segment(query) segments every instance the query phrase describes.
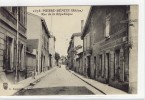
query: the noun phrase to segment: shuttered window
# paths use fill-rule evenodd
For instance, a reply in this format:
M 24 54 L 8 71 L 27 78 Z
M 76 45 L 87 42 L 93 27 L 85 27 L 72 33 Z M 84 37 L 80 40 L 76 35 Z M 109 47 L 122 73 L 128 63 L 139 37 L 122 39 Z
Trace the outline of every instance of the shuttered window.
M 111 14 L 108 14 L 105 20 L 106 20 L 106 24 L 105 31 L 104 36 L 105 34 L 105 38 L 110 38 L 110 22 Z

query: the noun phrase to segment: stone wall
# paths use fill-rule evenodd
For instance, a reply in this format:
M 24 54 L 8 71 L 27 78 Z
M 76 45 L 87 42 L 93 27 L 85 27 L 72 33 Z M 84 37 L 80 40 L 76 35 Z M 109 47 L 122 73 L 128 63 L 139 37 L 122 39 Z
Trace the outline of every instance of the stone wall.
M 27 78 L 30 77 L 34 76 L 37 64 L 36 59 L 36 55 L 32 54 L 28 52 L 26 52 L 26 63 L 27 73 L 26 71 L 27 75 Z
M 126 20 L 127 16 L 128 16 L 126 12 L 127 12 L 127 7 L 125 6 L 114 6 L 110 7 L 96 7 L 93 14 L 91 18 L 91 20 L 95 20 L 96 21 L 92 21 L 91 35 L 93 39 L 91 39 L 93 44 L 95 44 L 92 46 L 93 50 L 93 54 L 91 64 L 91 75 L 92 77 L 95 76 L 96 79 L 101 82 L 109 84 L 117 88 L 124 89 L 122 90 L 128 91 L 128 77 L 129 71 L 128 66 L 128 56 L 129 52 L 128 51 L 128 47 L 124 46 L 127 44 L 127 32 L 128 32 L 126 23 L 119 23 L 123 20 Z M 109 38 L 105 38 L 105 31 L 106 25 L 105 21 L 107 15 L 110 14 L 110 26 L 109 33 L 110 37 Z M 96 66 L 95 66 L 94 65 L 94 61 L 93 56 L 96 56 L 97 59 Z M 94 71 L 95 67 L 97 75 L 94 75 Z

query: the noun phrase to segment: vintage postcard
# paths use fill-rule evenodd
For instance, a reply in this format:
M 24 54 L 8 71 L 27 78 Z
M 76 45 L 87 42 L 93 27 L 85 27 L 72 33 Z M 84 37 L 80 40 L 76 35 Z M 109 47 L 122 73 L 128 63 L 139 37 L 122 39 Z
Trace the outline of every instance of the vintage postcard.
M 0 9 L 0 96 L 34 96 L 67 95 L 136 95 L 138 92 L 138 25 L 139 5 L 97 5 L 81 6 L 75 5 L 77 6 L 37 6 L 33 7 L 25 6 L 1 6 Z

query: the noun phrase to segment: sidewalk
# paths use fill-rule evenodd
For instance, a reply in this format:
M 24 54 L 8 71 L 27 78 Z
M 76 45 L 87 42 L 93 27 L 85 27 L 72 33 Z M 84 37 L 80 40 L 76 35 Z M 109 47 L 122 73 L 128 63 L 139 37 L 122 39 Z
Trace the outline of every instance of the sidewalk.
M 70 72 L 79 78 L 83 81 L 95 88 L 104 94 L 108 95 L 112 95 L 116 94 L 114 95 L 119 94 L 117 95 L 122 94 L 124 95 L 125 93 L 125 95 L 128 94 L 130 93 L 128 93 L 123 91 L 115 88 L 107 85 L 108 84 L 104 84 L 100 82 L 96 81 L 95 80 L 86 78 L 82 76 L 77 73 L 73 72 L 75 71 L 70 71 Z
M 37 81 L 45 76 L 49 73 L 53 72 L 56 68 L 57 67 L 53 67 L 53 68 L 45 72 L 43 72 L 40 74 L 36 76 L 35 75 L 35 79 L 32 77 L 26 79 L 17 83 L 18 84 L 10 84 L 9 82 L 8 87 L 8 89 L 6 90 L 4 90 L 3 85 L 1 82 L 0 87 L 1 93 L 0 91 L 0 96 L 10 96 L 17 92 L 21 89 L 26 87 L 30 85 L 30 83 L 33 83 Z

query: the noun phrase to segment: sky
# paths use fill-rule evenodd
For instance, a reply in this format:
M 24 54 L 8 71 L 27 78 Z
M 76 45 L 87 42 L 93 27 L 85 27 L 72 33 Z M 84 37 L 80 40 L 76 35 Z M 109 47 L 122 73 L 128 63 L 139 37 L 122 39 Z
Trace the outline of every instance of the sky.
M 70 39 L 73 33 L 76 33 L 81 32 L 81 20 L 84 20 L 84 25 L 87 18 L 90 7 L 91 6 L 59 6 L 55 7 L 50 6 L 52 7 L 29 7 L 27 8 L 28 12 L 29 12 L 44 18 L 46 22 L 48 29 L 52 35 L 54 35 L 56 38 L 55 47 L 55 51 L 59 53 L 62 57 L 62 55 L 66 56 L 67 55 L 67 51 L 69 44 Z M 65 13 L 65 15 L 59 15 L 62 14 Z M 50 14 L 54 13 L 53 14 L 53 15 Z

